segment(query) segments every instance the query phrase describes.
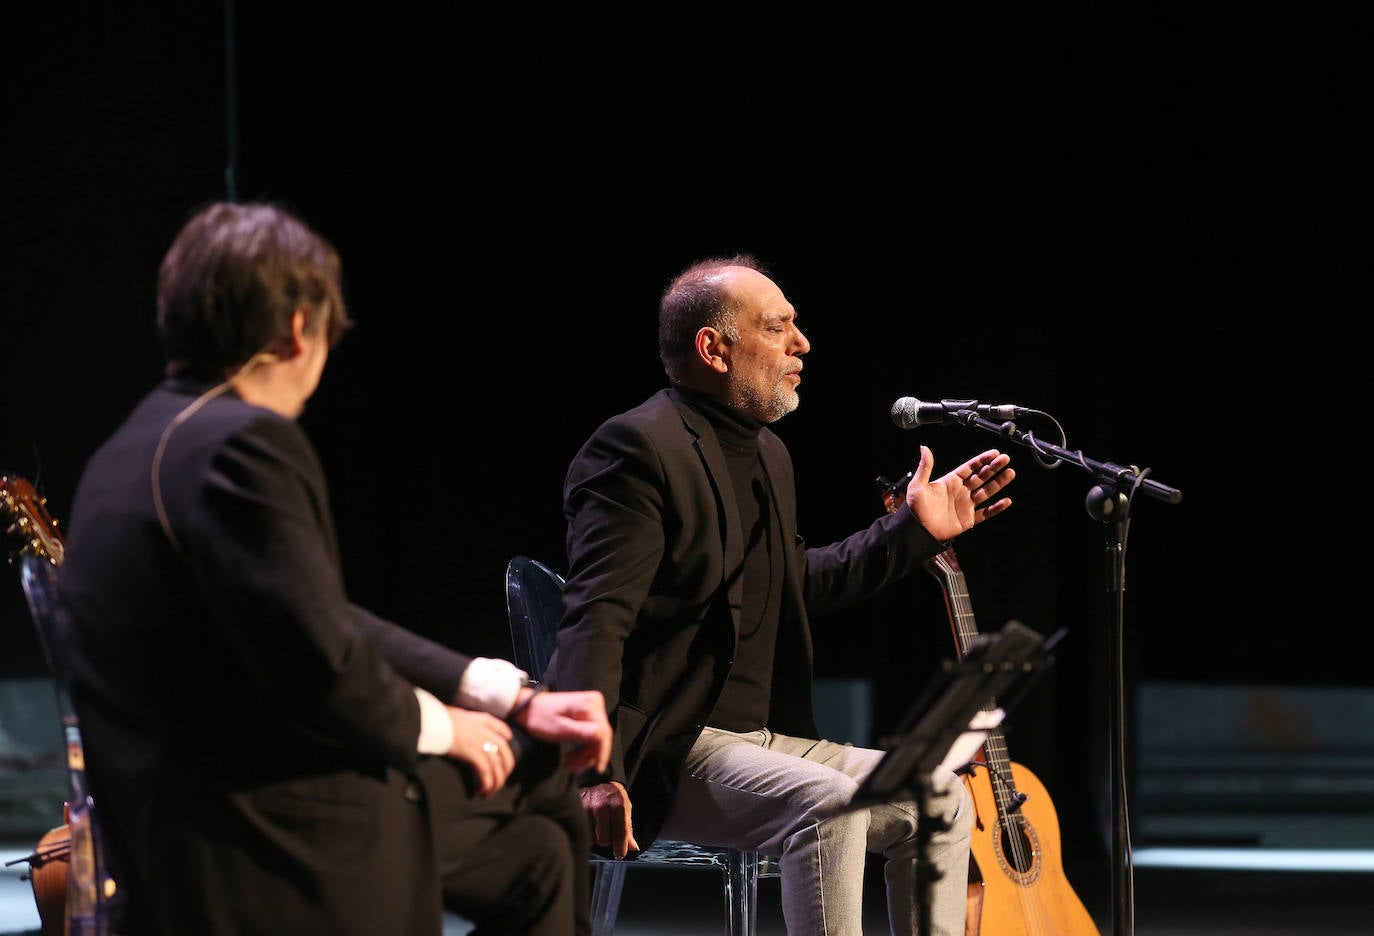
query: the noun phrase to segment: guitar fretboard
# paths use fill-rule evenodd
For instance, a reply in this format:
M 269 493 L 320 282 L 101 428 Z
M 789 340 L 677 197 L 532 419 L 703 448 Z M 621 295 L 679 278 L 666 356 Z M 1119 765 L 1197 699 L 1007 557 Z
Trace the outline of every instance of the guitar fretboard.
M 952 549 L 947 549 L 926 562 L 926 567 L 940 583 L 945 596 L 958 652 L 961 658 L 967 655 L 979 635 L 964 577 Z M 992 729 L 986 736 L 983 747 L 985 761 L 1000 814 L 1004 821 L 1020 821 L 1020 816 L 1016 809 L 1022 799 L 1015 786 L 1010 759 L 1003 734 L 1000 729 Z M 998 708 L 996 699 L 990 699 L 983 707 L 984 712 Z

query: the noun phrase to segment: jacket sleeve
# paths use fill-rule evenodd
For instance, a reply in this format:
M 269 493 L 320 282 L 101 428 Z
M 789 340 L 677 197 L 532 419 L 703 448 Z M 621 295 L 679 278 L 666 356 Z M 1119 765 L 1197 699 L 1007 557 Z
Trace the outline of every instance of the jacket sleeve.
M 322 469 L 303 431 L 293 422 L 264 414 L 228 437 L 208 461 L 200 492 L 183 535 L 183 551 L 228 649 L 284 718 L 298 722 L 304 730 L 329 736 L 406 768 L 416 760 L 420 713 L 412 686 L 387 662 L 374 636 L 394 628 L 371 615 L 360 615 L 345 593 Z
M 896 581 L 918 568 L 921 562 L 939 553 L 944 545 L 929 534 L 904 505 L 897 513 L 879 517 L 868 527 L 836 543 L 823 547 L 807 548 L 798 540 L 805 566 L 804 599 L 810 615 L 822 615 L 837 610 L 874 595 L 889 583 Z
M 353 605 L 354 620 L 359 629 L 370 637 L 385 660 L 407 680 L 431 693 L 444 703 L 451 705 L 455 704 L 462 677 L 471 661 L 471 657 L 422 636 L 404 627 L 388 621 L 357 605 Z
M 794 568 L 802 569 L 802 597 L 809 616 L 818 616 L 839 610 L 874 595 L 887 585 L 909 574 L 925 560 L 939 553 L 946 545 L 929 534 L 904 503 L 894 512 L 882 514 L 864 529 L 830 545 L 808 548 L 802 536 L 796 532 L 797 510 L 791 457 L 779 438 L 765 429 L 760 438 L 769 463 L 777 473 L 773 489 L 788 501 L 781 506 L 782 515 L 790 520 L 793 530 Z

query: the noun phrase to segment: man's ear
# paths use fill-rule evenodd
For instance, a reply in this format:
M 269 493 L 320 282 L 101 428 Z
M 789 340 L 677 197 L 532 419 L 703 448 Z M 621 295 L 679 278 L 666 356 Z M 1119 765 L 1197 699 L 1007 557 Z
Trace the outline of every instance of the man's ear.
M 291 335 L 274 340 L 268 347 L 256 357 L 261 363 L 276 362 L 293 359 L 304 351 L 304 337 L 309 319 L 309 311 L 304 305 L 293 310 L 291 318 Z
M 304 351 L 304 338 L 310 322 L 310 309 L 303 305 L 297 307 L 292 313 L 291 319 L 292 357 Z
M 725 374 L 729 368 L 729 342 L 720 330 L 707 326 L 700 329 L 695 336 L 695 348 L 698 358 L 709 368 L 716 373 Z
M 293 359 L 304 351 L 303 338 L 308 320 L 308 310 L 303 306 L 293 311 L 291 319 L 291 336 L 275 339 L 253 357 L 253 361 L 258 364 L 279 362 Z

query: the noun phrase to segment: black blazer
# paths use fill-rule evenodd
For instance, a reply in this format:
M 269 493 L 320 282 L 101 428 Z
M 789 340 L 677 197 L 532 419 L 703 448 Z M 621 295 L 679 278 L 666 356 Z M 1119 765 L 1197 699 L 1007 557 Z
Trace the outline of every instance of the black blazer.
M 120 933 L 440 933 L 440 891 L 429 825 L 429 768 L 415 750 L 420 717 L 413 684 L 451 701 L 469 659 L 352 605 L 344 588 L 324 472 L 298 424 L 224 392 L 193 412 L 189 407 L 207 385 L 169 380 L 153 390 L 91 458 L 78 484 L 59 582 L 70 635 L 74 702 L 81 723 L 90 784 L 114 872 L 130 902 Z
M 609 777 L 626 784 L 633 800 L 637 841 L 645 848 L 655 839 L 671 802 L 684 755 L 708 721 L 733 662 L 743 587 L 735 573 L 742 564 L 744 536 L 725 459 L 710 422 L 673 389 L 665 389 L 638 406 L 603 423 L 575 455 L 563 486 L 569 565 L 564 595 L 565 611 L 547 680 L 558 688 L 597 688 L 605 694 L 616 734 Z M 942 549 L 906 509 L 881 516 L 866 529 L 827 547 L 808 548 L 798 533 L 793 466 L 783 442 L 766 427 L 760 433 L 760 456 L 774 493 L 773 503 L 784 543 L 793 544 L 785 559 L 782 613 L 768 727 L 781 733 L 816 737 L 812 700 L 813 652 L 810 619 L 870 596 Z

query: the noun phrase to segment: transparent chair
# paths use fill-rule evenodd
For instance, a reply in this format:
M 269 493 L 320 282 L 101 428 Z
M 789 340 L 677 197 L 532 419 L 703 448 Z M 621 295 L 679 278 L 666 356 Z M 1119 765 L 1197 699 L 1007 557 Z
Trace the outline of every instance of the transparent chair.
M 777 858 L 757 852 L 699 845 L 684 841 L 660 840 L 631 860 L 619 861 L 593 854 L 593 888 L 591 913 L 594 936 L 610 936 L 614 931 L 628 868 L 635 865 L 712 868 L 722 873 L 726 918 L 726 933 L 732 936 L 755 936 L 757 919 L 757 881 L 778 876 Z M 556 646 L 556 634 L 561 617 L 563 578 L 542 562 L 519 555 L 508 562 L 506 576 L 507 609 L 516 663 L 534 678 L 542 674 Z

